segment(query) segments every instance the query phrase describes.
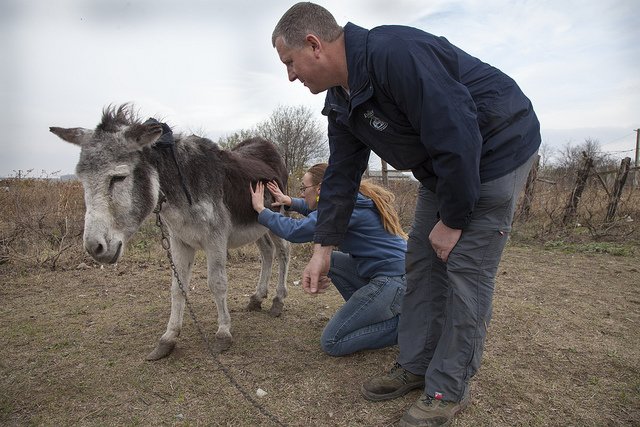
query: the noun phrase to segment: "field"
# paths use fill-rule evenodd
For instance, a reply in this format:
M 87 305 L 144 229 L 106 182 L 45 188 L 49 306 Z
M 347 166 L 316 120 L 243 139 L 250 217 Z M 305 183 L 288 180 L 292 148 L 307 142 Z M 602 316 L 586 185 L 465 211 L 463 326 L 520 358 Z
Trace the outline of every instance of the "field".
M 164 330 L 169 313 L 169 271 L 166 259 L 141 247 L 117 265 L 101 267 L 86 260 L 86 268 L 76 269 L 75 264 L 59 265 L 56 271 L 10 263 L 0 265 L 0 341 L 0 424 L 10 426 L 37 425 L 105 426 L 110 425 L 247 426 L 280 424 L 295 426 L 392 426 L 419 395 L 417 390 L 402 398 L 384 403 L 366 402 L 359 394 L 360 383 L 392 366 L 398 348 L 364 352 L 340 359 L 327 356 L 320 351 L 319 339 L 323 326 L 342 301 L 335 289 L 317 297 L 306 296 L 296 284 L 309 252 L 298 246 L 290 274 L 290 293 L 280 319 L 267 315 L 268 302 L 261 313 L 244 310 L 258 275 L 259 261 L 253 250 L 232 254 L 228 268 L 234 345 L 217 359 L 209 354 L 188 312 L 178 346 L 172 355 L 155 363 L 143 360 Z M 546 249 L 539 245 L 509 244 L 498 274 L 494 308 L 483 364 L 472 384 L 472 405 L 455 420 L 454 426 L 597 426 L 640 425 L 640 256 L 637 251 L 617 256 L 606 253 L 569 253 L 559 248 Z M 206 283 L 205 265 L 201 257 L 195 267 L 190 298 L 197 317 L 207 334 L 212 334 L 217 326 L 214 305 Z M 251 404 L 223 372 L 220 363 L 257 405 Z M 267 392 L 261 398 L 256 395 L 258 388 Z

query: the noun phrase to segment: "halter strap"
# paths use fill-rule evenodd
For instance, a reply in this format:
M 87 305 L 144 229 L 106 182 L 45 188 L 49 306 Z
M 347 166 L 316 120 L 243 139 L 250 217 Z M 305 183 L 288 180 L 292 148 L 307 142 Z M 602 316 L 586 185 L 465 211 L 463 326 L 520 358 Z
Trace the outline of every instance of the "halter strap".
M 162 122 L 162 123 L 153 118 L 150 118 L 143 123 L 144 125 L 153 124 L 160 124 L 163 132 L 159 139 L 155 142 L 154 147 L 160 149 L 169 149 L 173 160 L 177 170 L 181 185 L 190 205 L 192 205 L 192 198 L 180 169 L 175 153 L 175 141 L 173 137 L 173 133 L 170 127 L 166 123 Z

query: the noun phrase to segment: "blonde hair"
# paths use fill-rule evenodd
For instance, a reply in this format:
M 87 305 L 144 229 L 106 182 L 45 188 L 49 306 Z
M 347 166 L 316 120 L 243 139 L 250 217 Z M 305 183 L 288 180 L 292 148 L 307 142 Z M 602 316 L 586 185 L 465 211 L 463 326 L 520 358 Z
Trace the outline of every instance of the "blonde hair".
M 374 183 L 370 180 L 362 180 L 359 189 L 360 193 L 373 201 L 380 215 L 385 230 L 391 234 L 398 235 L 406 240 L 408 236 L 400 224 L 399 217 L 393 203 L 395 199 L 395 195 L 383 187 Z M 312 166 L 307 172 L 310 176 L 312 185 L 320 185 L 327 167 L 328 163 L 320 163 Z
M 390 233 L 400 236 L 406 240 L 409 237 L 401 227 L 399 217 L 393 203 L 395 199 L 395 195 L 388 190 L 381 186 L 376 184 L 369 180 L 362 180 L 359 189 L 360 193 L 372 200 L 380 214 L 385 230 Z

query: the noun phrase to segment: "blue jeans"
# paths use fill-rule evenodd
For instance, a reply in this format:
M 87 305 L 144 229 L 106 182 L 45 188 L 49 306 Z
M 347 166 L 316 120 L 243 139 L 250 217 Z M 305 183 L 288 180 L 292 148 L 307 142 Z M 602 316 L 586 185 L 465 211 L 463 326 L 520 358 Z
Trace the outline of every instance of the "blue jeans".
M 397 327 L 399 320 L 402 301 L 406 286 L 405 276 L 378 276 L 371 279 L 364 279 L 357 274 L 355 262 L 349 255 L 338 251 L 333 251 L 331 259 L 331 266 L 328 275 L 334 285 L 342 295 L 346 302 L 336 313 L 326 326 L 322 334 L 321 343 L 323 351 L 332 356 L 341 356 L 353 353 L 361 350 L 381 348 L 397 344 Z

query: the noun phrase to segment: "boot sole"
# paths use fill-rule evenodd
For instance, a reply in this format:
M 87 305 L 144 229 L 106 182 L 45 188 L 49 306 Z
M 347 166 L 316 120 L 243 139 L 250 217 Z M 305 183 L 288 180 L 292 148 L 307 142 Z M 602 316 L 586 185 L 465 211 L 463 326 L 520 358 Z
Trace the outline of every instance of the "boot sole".
M 415 389 L 424 387 L 424 382 L 420 383 L 408 384 L 399 388 L 395 391 L 390 393 L 382 394 L 376 394 L 369 391 L 364 388 L 364 385 L 361 386 L 361 393 L 363 397 L 367 400 L 376 402 L 394 399 L 402 396 Z

